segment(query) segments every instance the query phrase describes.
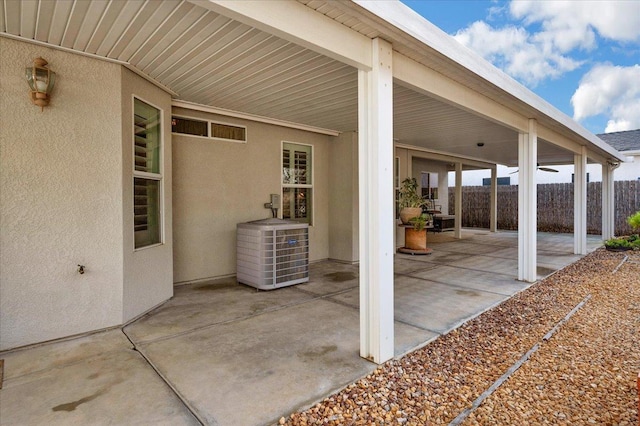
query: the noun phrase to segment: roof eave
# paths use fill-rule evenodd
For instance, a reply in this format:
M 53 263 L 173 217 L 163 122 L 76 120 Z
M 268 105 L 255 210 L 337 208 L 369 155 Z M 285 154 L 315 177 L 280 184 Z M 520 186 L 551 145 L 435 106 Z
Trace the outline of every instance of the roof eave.
M 405 33 L 409 36 L 451 60 L 490 84 L 498 90 L 503 91 L 516 98 L 526 106 L 560 124 L 575 135 L 592 144 L 612 159 L 623 161 L 624 156 L 574 120 L 497 68 L 476 53 L 457 42 L 454 38 L 450 36 L 407 6 L 399 1 L 357 0 L 351 0 L 357 5 Z

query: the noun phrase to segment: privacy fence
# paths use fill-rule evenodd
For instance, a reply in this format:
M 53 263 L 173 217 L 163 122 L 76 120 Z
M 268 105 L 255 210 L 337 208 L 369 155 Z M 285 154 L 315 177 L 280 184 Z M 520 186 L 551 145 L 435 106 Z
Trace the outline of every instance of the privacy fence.
M 537 189 L 537 198 L 538 210 L 537 225 L 538 231 L 549 232 L 573 232 L 574 208 L 574 196 L 573 183 L 562 183 L 558 184 L 538 184 Z M 462 227 L 473 227 L 488 228 L 490 217 L 490 186 L 468 186 L 463 188 L 462 203 L 463 214 L 462 221 Z M 640 181 L 615 181 L 615 235 L 628 235 L 631 231 L 625 219 L 640 209 Z M 513 185 L 498 186 L 498 201 L 497 220 L 498 229 L 509 230 L 516 230 L 518 223 L 518 185 Z M 602 188 L 602 182 L 589 182 L 587 188 L 587 233 L 592 234 L 601 234 Z M 449 188 L 449 214 L 454 214 L 455 188 Z

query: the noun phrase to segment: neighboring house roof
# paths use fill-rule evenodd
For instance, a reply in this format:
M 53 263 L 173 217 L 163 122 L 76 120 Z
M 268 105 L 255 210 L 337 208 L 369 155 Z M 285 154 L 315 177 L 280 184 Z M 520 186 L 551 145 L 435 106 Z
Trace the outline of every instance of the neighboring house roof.
M 640 128 L 635 130 L 608 133 L 598 134 L 597 136 L 620 152 L 635 151 L 640 151 Z

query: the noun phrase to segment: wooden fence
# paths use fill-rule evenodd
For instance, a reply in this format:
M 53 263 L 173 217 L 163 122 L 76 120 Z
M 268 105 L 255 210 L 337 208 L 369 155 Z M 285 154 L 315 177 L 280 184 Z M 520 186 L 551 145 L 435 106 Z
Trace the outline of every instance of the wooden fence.
M 538 184 L 537 189 L 537 197 L 538 211 L 537 225 L 538 231 L 549 232 L 573 232 L 574 208 L 573 183 L 561 183 L 559 184 Z M 463 212 L 462 227 L 473 227 L 488 228 L 490 216 L 490 186 L 467 186 L 463 187 L 462 206 Z M 625 219 L 640 209 L 640 181 L 615 181 L 615 235 L 628 235 L 631 230 Z M 518 185 L 513 185 L 498 186 L 498 209 L 497 213 L 498 229 L 511 230 L 517 230 L 518 213 Z M 602 182 L 589 182 L 587 188 L 587 233 L 592 234 L 601 234 Z M 449 214 L 454 214 L 455 188 L 449 187 Z

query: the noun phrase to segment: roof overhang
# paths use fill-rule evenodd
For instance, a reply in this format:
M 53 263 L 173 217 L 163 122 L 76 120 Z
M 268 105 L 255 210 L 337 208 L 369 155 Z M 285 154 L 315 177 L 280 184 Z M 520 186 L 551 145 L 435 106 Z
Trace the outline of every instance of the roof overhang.
M 626 160 L 621 154 L 571 119 L 475 54 L 401 3 L 394 1 L 262 1 L 168 0 L 160 2 L 120 1 L 116 2 L 51 0 L 46 2 L 23 2 L 5 1 L 0 11 L 0 35 L 122 64 L 168 91 L 182 105 L 271 122 L 331 134 L 357 130 L 357 72 L 371 68 L 371 40 L 379 37 L 391 42 L 394 52 L 394 136 L 403 144 L 487 163 L 517 165 L 517 134 L 526 130 L 529 118 L 537 119 L 539 143 L 538 154 L 540 164 L 572 163 L 574 154 L 586 145 L 590 159 L 599 162 Z

